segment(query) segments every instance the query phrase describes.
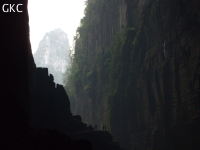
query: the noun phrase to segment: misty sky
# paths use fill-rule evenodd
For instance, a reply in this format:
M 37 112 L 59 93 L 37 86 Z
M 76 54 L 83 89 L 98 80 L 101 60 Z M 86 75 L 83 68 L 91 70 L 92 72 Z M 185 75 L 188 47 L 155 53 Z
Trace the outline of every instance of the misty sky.
M 55 29 L 56 28 L 60 28 L 68 34 L 68 37 L 70 45 L 71 46 L 75 32 L 80 23 L 80 19 L 84 16 L 84 9 L 85 7 L 84 2 L 87 0 L 29 0 L 28 3 L 29 18 L 30 34 L 30 38 L 32 47 L 32 51 L 34 54 L 38 47 L 39 43 L 42 39 L 45 33 Z

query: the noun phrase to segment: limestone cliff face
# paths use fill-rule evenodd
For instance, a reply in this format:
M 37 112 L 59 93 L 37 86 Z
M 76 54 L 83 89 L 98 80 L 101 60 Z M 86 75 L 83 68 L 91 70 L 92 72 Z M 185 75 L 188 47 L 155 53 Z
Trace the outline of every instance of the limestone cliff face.
M 48 68 L 50 73 L 54 76 L 54 79 L 56 83 L 63 84 L 63 73 L 64 73 L 69 62 L 69 42 L 66 33 L 60 29 L 56 29 L 52 31 L 45 34 L 42 40 L 41 42 L 40 40 L 39 46 L 37 50 L 34 55 L 34 59 L 37 67 L 46 67 Z
M 74 64 L 79 64 L 76 70 L 81 76 L 75 73 L 76 78 L 75 83 L 76 103 L 73 109 L 75 113 L 80 114 L 85 122 L 93 124 L 97 124 L 101 127 L 105 122 L 110 123 L 110 127 L 111 131 L 121 144 L 124 147 L 131 149 L 199 149 L 198 137 L 200 118 L 199 114 L 200 110 L 199 96 L 200 90 L 200 58 L 199 54 L 200 44 L 200 31 L 198 27 L 200 23 L 199 7 L 200 5 L 198 1 L 183 1 L 175 0 L 165 1 L 141 0 L 137 1 L 131 0 L 110 1 L 102 0 L 89 3 L 85 19 L 82 20 L 83 24 L 78 30 L 79 38 L 77 38 L 74 61 Z M 114 41 L 114 37 L 119 31 L 120 35 Z M 87 48 L 80 48 L 84 46 Z
M 199 3 L 194 1 L 187 1 L 183 2 L 179 1 L 170 1 L 166 2 L 156 1 L 158 2 L 149 1 L 140 12 L 143 17 L 143 26 L 141 27 L 142 37 L 141 41 L 142 47 L 138 53 L 143 57 L 144 61 L 139 71 L 139 75 L 136 83 L 138 88 L 135 94 L 138 99 L 135 103 L 136 107 L 136 113 L 135 117 L 137 118 L 136 132 L 131 135 L 131 141 L 134 141 L 131 147 L 137 149 L 138 147 L 142 147 L 156 149 L 162 149 L 162 144 L 167 144 L 166 149 L 198 149 L 199 147 L 195 140 L 200 137 L 194 132 L 199 132 L 198 124 L 200 119 L 199 112 L 199 90 L 200 86 L 198 77 L 200 73 L 199 66 L 200 61 L 199 56 L 199 41 L 200 31 L 197 27 L 199 24 L 199 15 L 197 9 L 199 9 Z M 148 145 L 143 143 L 147 140 L 152 141 Z M 134 18 L 134 14 L 131 14 Z M 136 24 L 133 21 L 132 24 Z
M 84 29 L 78 28 L 77 31 L 79 32 L 80 36 L 84 36 L 84 40 L 82 43 L 77 41 L 76 46 L 77 48 L 76 53 L 84 53 L 85 55 L 84 59 L 86 59 L 86 65 L 84 62 L 85 68 L 84 73 L 88 73 L 93 66 L 97 58 L 99 58 L 105 54 L 106 50 L 111 44 L 116 34 L 116 33 L 120 32 L 122 28 L 126 25 L 126 17 L 127 5 L 125 1 L 118 1 L 114 0 L 108 1 L 103 0 L 98 2 L 94 1 L 88 1 L 89 6 L 93 7 L 90 12 L 86 7 L 85 13 L 86 11 L 86 17 L 82 19 L 82 23 L 87 22 L 89 26 Z M 100 78 L 96 79 L 98 80 L 94 79 L 95 85 L 93 88 L 93 92 L 95 96 L 92 97 L 85 93 L 84 86 L 86 90 L 87 85 L 83 85 L 77 82 L 77 93 L 76 105 L 71 107 L 74 114 L 80 114 L 83 118 L 84 122 L 89 123 L 93 125 L 97 124 L 101 128 L 106 122 L 106 113 L 105 115 L 106 110 L 105 101 L 101 101 L 107 98 L 108 94 L 108 86 L 106 82 Z M 79 49 L 82 45 L 84 49 Z M 87 35 L 84 34 L 87 32 Z M 99 76 L 100 74 L 96 75 Z

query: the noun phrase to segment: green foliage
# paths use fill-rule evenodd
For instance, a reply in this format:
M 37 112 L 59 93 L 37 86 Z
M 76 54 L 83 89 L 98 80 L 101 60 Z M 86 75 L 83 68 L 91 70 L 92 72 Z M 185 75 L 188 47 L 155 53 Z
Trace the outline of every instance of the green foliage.
M 81 21 L 81 26 L 77 29 L 77 33 L 81 36 L 76 36 L 75 49 L 76 53 L 69 73 L 67 79 L 66 88 L 72 94 L 70 98 L 74 98 L 74 101 L 76 101 L 76 97 L 81 89 L 93 102 L 98 98 L 98 100 L 106 101 L 107 106 L 106 110 L 107 116 L 107 125 L 109 130 L 116 133 L 119 129 L 123 130 L 121 120 L 125 122 L 131 122 L 135 116 L 136 107 L 134 102 L 137 98 L 135 93 L 137 92 L 137 88 L 135 84 L 139 75 L 140 67 L 143 65 L 145 49 L 145 42 L 143 39 L 143 22 L 141 21 L 138 25 L 137 30 L 132 28 L 126 27 L 119 33 L 115 37 L 110 47 L 106 49 L 104 54 L 99 53 L 88 48 L 88 39 L 92 37 L 89 36 L 90 31 L 95 30 L 94 22 L 98 22 L 99 16 L 97 12 L 98 6 L 97 4 L 101 2 L 101 0 L 96 0 L 91 3 L 87 3 L 87 6 L 85 10 L 86 15 Z M 108 85 L 109 94 L 106 100 L 96 97 L 97 90 L 97 81 L 101 81 L 102 84 Z M 91 22 L 92 17 L 95 21 Z
M 90 60 L 88 53 L 88 48 L 87 41 L 89 37 L 88 36 L 89 31 L 93 29 L 94 27 L 91 21 L 91 18 L 96 19 L 98 18 L 98 14 L 94 11 L 99 8 L 97 4 L 101 1 L 97 0 L 92 2 L 85 1 L 86 8 L 85 9 L 85 17 L 81 19 L 80 25 L 81 26 L 77 28 L 76 35 L 74 38 L 75 42 L 75 56 L 72 63 L 71 64 L 70 68 L 67 70 L 65 80 L 65 88 L 69 96 L 71 103 L 76 102 L 76 98 L 79 90 L 83 90 L 87 96 L 94 100 L 95 98 L 96 84 L 97 77 L 99 73 L 100 71 L 101 73 L 101 66 L 98 65 L 99 60 L 94 61 L 92 65 L 88 64 L 88 60 Z

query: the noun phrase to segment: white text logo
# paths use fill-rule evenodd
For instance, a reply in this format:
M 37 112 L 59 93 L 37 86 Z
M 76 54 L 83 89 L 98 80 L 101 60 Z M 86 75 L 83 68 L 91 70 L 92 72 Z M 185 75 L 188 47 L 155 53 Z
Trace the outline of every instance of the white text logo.
M 15 7 L 15 4 L 4 4 L 2 7 L 3 12 L 7 12 L 5 13 L 9 12 L 24 12 L 22 10 L 20 11 L 19 8 L 20 5 L 24 5 L 22 4 L 17 4 Z

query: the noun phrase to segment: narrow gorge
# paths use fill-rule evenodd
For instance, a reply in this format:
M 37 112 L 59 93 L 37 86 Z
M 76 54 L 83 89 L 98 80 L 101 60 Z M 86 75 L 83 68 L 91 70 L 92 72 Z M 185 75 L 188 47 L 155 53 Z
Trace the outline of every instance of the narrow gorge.
M 47 68 L 36 67 L 35 61 L 32 54 L 29 36 L 29 20 L 27 6 L 28 0 L 10 0 L 9 3 L 18 3 L 23 4 L 21 7 L 22 13 L 10 13 L 0 12 L 0 45 L 1 49 L 0 62 L 1 75 L 0 98 L 0 141 L 1 149 L 27 149 L 34 150 L 38 149 L 97 150 L 200 150 L 200 126 L 200 45 L 200 2 L 195 0 L 86 0 L 85 16 L 80 22 L 81 24 L 77 30 L 75 40 L 74 54 L 64 86 L 55 83 L 54 76 L 50 74 Z M 0 6 L 8 2 L 2 0 Z
M 67 94 L 63 86 L 54 82 L 54 78 L 52 74 L 50 74 L 47 68 L 36 67 L 36 65 L 32 55 L 31 46 L 29 38 L 29 20 L 27 6 L 27 0 L 19 0 L 15 3 L 21 3 L 22 5 L 23 13 L 7 13 L 1 12 L 0 17 L 3 21 L 0 25 L 0 46 L 2 50 L 1 59 L 1 71 L 0 102 L 0 147 L 2 150 L 13 149 L 23 149 L 36 150 L 40 149 L 44 150 L 48 149 L 91 150 L 99 150 L 103 149 L 108 150 L 120 150 L 119 144 L 113 141 L 113 136 L 107 131 L 94 130 L 93 126 L 85 123 L 82 121 L 81 116 L 72 114 L 70 108 L 70 102 Z M 7 1 L 1 1 L 0 3 L 1 7 Z

